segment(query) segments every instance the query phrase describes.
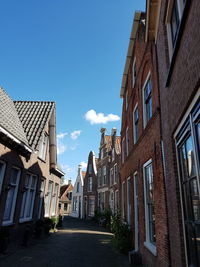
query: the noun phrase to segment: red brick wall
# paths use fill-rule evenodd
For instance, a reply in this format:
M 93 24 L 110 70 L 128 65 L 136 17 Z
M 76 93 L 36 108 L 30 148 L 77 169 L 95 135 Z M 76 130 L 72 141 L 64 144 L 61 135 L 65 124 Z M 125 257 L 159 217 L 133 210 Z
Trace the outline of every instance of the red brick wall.
M 168 240 L 167 217 L 166 206 L 165 191 L 160 140 L 161 141 L 159 98 L 157 74 L 156 69 L 156 60 L 155 47 L 153 44 L 144 42 L 140 35 L 140 40 L 137 35 L 132 61 L 136 55 L 137 82 L 133 90 L 132 85 L 132 80 L 131 73 L 132 63 L 129 72 L 127 86 L 129 98 L 127 112 L 124 104 L 122 115 L 122 121 L 121 138 L 125 137 L 126 126 L 129 126 L 129 154 L 121 168 L 121 182 L 126 181 L 129 176 L 131 177 L 131 228 L 134 233 L 134 207 L 133 184 L 133 175 L 137 170 L 138 176 L 139 204 L 139 230 L 140 240 L 139 245 L 143 263 L 146 266 L 169 266 Z M 155 218 L 156 238 L 157 256 L 155 256 L 143 245 L 146 239 L 145 224 L 144 190 L 143 177 L 143 165 L 150 159 L 152 159 L 155 196 Z M 153 87 L 152 91 L 153 115 L 151 119 L 144 130 L 143 124 L 143 105 L 142 88 L 150 70 Z M 133 125 L 132 112 L 136 103 L 138 103 L 139 117 L 139 139 L 135 145 L 133 142 Z M 127 212 L 127 196 L 125 196 L 125 215 Z M 127 189 L 127 182 L 125 187 Z
M 167 200 L 169 223 L 170 238 L 171 258 L 171 262 L 172 266 L 185 266 L 184 244 L 181 213 L 180 194 L 178 179 L 177 167 L 175 151 L 175 145 L 173 135 L 185 113 L 199 87 L 200 83 L 200 36 L 199 32 L 200 18 L 200 0 L 195 0 L 191 1 L 190 9 L 187 10 L 188 13 L 181 38 L 170 80 L 169 86 L 166 88 L 166 82 L 170 65 L 169 57 L 168 53 L 167 34 L 166 30 L 165 19 L 168 1 L 164 0 L 161 5 L 161 9 L 157 42 L 157 50 L 159 77 L 162 124 L 162 133 L 164 145 L 166 170 L 166 184 Z

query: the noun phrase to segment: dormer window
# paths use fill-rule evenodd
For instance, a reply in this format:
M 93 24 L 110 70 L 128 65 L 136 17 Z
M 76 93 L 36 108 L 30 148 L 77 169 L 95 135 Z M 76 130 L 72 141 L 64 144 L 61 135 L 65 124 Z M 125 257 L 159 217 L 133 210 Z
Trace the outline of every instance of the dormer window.
M 47 148 L 48 140 L 48 135 L 45 131 L 45 133 L 43 133 L 41 141 L 39 150 L 39 154 L 38 157 L 43 160 L 45 161 L 46 157 Z
M 132 69 L 132 88 L 134 88 L 136 80 L 136 59 L 135 57 L 133 62 Z

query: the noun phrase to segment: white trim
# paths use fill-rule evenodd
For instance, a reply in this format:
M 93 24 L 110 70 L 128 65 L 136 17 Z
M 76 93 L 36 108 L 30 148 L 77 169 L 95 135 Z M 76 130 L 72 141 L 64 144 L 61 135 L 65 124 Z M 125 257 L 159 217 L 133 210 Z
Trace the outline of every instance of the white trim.
M 131 201 L 130 197 L 129 190 L 131 190 L 130 181 L 131 177 L 129 176 L 127 179 L 127 195 L 126 193 L 127 197 L 127 222 L 130 226 L 131 222 Z
M 13 168 L 14 169 L 18 170 L 18 172 L 16 180 L 15 188 L 12 204 L 10 218 L 11 219 L 6 221 L 2 221 L 2 224 L 3 226 L 13 224 L 13 221 L 15 209 L 17 196 L 18 192 L 19 182 L 21 174 L 21 169 L 17 167 L 12 167 L 11 172 Z M 4 218 L 5 208 L 6 206 L 4 206 L 4 209 L 3 216 Z M 6 205 L 7 200 L 7 196 L 6 195 L 6 200 L 5 205 Z
M 134 235 L 135 251 L 138 251 L 139 249 L 139 221 L 138 204 L 139 204 L 138 201 L 138 175 L 137 171 L 133 174 L 134 194 L 134 227 L 135 233 Z M 137 178 L 137 184 L 136 183 L 136 176 Z M 137 190 L 136 191 L 136 186 L 137 186 Z
M 133 141 L 135 145 L 137 141 L 136 138 L 135 123 L 135 112 L 138 107 L 138 103 L 136 103 L 134 108 L 133 111 Z M 138 120 L 139 118 L 139 109 L 138 111 Z
M 142 88 L 142 93 L 143 107 L 143 126 L 144 130 L 147 124 L 146 117 L 146 111 L 144 97 L 144 90 L 147 83 L 151 75 L 151 71 L 149 71 L 145 81 Z
M 2 172 L 0 174 L 0 193 L 1 195 L 1 191 L 2 187 L 5 174 L 6 164 L 5 162 L 1 161 L 0 162 L 2 165 Z
M 152 159 L 150 159 L 144 164 L 143 165 L 143 173 L 144 189 L 144 198 L 145 214 L 145 225 L 146 241 L 145 240 L 144 244 L 155 257 L 157 254 L 157 252 L 156 245 L 152 244 L 149 239 L 149 220 L 148 209 L 146 203 L 147 203 L 146 188 L 146 183 L 145 168 L 149 165 L 151 164 L 152 166 Z M 152 175 L 153 173 L 153 167 L 152 169 Z
M 174 138 L 176 138 L 176 137 L 183 126 L 185 122 L 189 117 L 189 115 L 191 112 L 198 99 L 200 96 L 200 88 L 199 88 L 191 103 L 188 108 L 180 123 L 179 124 L 179 125 L 176 130 L 174 134 Z

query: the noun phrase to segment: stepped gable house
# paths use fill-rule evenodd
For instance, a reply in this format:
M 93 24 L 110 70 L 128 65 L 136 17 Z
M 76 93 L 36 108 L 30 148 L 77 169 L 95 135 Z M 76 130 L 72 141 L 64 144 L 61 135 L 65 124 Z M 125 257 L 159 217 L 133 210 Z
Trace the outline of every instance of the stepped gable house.
M 11 240 L 23 237 L 23 234 L 27 226 L 31 227 L 35 221 L 41 218 L 55 216 L 58 214 L 58 199 L 60 187 L 60 178 L 65 174 L 57 168 L 56 140 L 55 103 L 51 102 L 21 101 L 12 101 L 3 88 L 0 88 L 0 225 L 1 229 L 5 228 L 9 230 Z
M 147 25 L 151 26 L 155 25 L 156 21 L 150 21 L 156 18 L 157 6 L 154 0 L 154 14 L 148 15 L 142 12 L 136 12 L 134 18 L 122 82 L 120 95 L 123 100 L 121 136 L 121 171 L 120 169 L 122 187 L 121 198 L 122 206 L 121 211 L 123 220 L 127 222 L 133 234 L 133 250 L 130 254 L 134 262 L 136 258 L 141 257 L 144 266 L 169 266 L 168 236 L 167 217 L 165 189 L 161 147 L 161 120 L 157 71 L 157 60 L 155 43 L 147 40 L 149 32 L 147 32 Z M 152 26 L 150 33 L 153 34 L 154 29 Z
M 95 158 L 95 153 L 92 151 L 90 151 L 88 158 L 87 168 L 85 177 L 84 182 L 84 217 L 86 218 L 91 217 L 89 218 L 94 217 L 94 213 L 97 208 L 97 172 L 96 163 L 98 159 Z

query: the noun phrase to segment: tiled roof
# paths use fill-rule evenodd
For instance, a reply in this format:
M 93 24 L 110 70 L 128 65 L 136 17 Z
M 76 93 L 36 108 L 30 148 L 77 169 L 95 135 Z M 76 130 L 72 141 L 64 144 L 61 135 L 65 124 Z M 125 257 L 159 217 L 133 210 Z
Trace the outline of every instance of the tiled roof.
M 25 144 L 28 145 L 28 141 L 21 122 L 18 115 L 17 111 L 14 104 L 12 100 L 7 94 L 4 90 L 4 89 L 0 87 L 0 126 L 3 128 L 13 136 Z
M 62 196 L 69 186 L 69 183 L 68 185 L 64 185 L 60 187 L 60 196 Z
M 41 135 L 54 107 L 55 107 L 55 103 L 53 102 L 48 102 L 28 101 L 14 101 L 15 107 L 17 111 L 23 127 L 29 144 L 33 149 L 36 149 L 38 145 Z

